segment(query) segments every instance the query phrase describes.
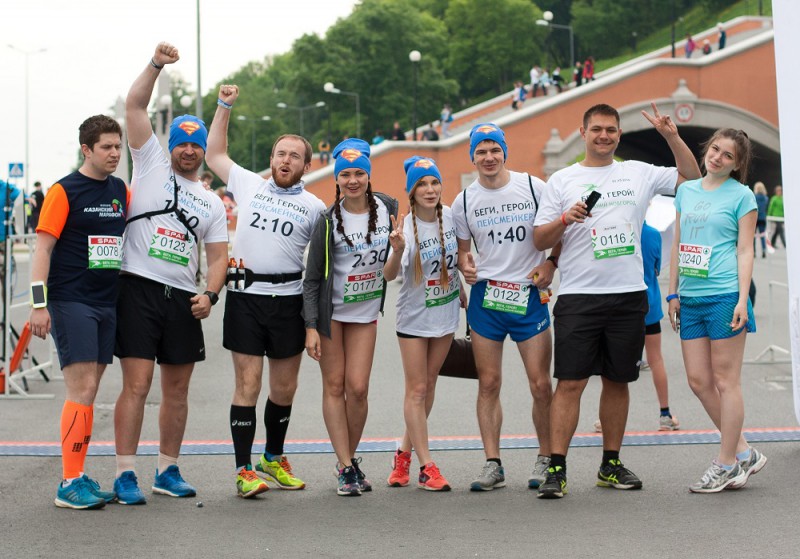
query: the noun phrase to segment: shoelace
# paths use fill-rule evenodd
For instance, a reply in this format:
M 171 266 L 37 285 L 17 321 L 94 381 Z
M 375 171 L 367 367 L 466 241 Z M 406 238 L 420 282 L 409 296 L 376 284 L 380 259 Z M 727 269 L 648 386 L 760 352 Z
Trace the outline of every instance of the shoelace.
M 289 475 L 293 477 L 293 475 L 292 468 L 287 459 L 284 455 L 281 459 L 280 464 L 281 468 Z
M 254 471 L 246 469 L 242 469 L 239 474 L 245 481 L 255 481 L 258 479 Z
M 132 475 L 130 476 L 124 476 L 119 478 L 120 484 L 125 491 L 134 489 L 138 487 L 136 475 Z
M 440 472 L 437 466 L 434 464 L 425 468 L 424 472 L 428 475 L 429 479 L 433 480 L 434 479 L 438 479 L 442 477 Z

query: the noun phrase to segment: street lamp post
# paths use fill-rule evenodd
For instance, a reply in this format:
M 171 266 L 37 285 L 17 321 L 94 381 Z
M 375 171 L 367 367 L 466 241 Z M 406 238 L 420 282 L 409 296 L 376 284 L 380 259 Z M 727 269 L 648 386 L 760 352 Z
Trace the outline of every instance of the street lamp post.
M 30 175 L 29 158 L 29 59 L 31 55 L 39 54 L 44 52 L 48 49 L 44 48 L 30 51 L 22 49 L 11 44 L 7 44 L 8 47 L 24 55 L 25 59 L 25 68 L 24 72 L 25 88 L 25 158 L 24 163 L 25 189 L 26 196 L 29 191 L 29 187 L 30 183 L 29 179 Z
M 323 88 L 325 92 L 335 94 L 340 94 L 347 95 L 355 97 L 356 113 L 356 137 L 360 138 L 361 134 L 360 121 L 360 98 L 358 93 L 341 90 L 335 87 L 335 85 L 331 82 L 326 82 Z
M 412 118 L 413 126 L 413 137 L 414 141 L 417 141 L 417 88 L 418 68 L 421 57 L 421 53 L 417 50 L 412 50 L 409 54 L 409 60 L 411 61 L 413 68 L 413 120 Z
M 559 29 L 565 29 L 569 31 L 570 43 L 570 63 L 573 68 L 575 64 L 574 47 L 574 37 L 572 25 L 568 25 L 552 23 L 553 15 L 552 11 L 545 11 L 542 15 L 543 19 L 538 19 L 536 22 L 537 25 Z
M 293 109 L 299 111 L 300 119 L 299 118 L 300 128 L 300 135 L 304 137 L 304 122 L 303 113 L 307 110 L 325 107 L 326 103 L 324 101 L 320 101 L 314 104 L 305 106 L 295 106 L 289 105 L 283 102 L 277 103 L 277 107 L 283 109 Z
M 241 121 L 249 121 L 251 124 L 251 169 L 253 172 L 257 172 L 256 161 L 256 139 L 255 135 L 256 123 L 260 121 L 267 122 L 271 120 L 271 117 L 266 115 L 259 118 L 253 117 L 249 117 L 245 115 L 238 115 L 236 118 Z

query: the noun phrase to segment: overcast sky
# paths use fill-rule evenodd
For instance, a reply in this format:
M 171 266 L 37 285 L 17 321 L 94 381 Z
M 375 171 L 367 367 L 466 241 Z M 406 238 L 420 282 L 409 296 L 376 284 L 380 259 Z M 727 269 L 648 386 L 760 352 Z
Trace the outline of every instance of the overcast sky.
M 195 89 L 196 83 L 196 0 L 140 0 L 136 2 L 108 0 L 11 0 L 3 2 L 0 48 L 0 178 L 7 179 L 9 163 L 25 161 L 25 55 L 7 45 L 26 51 L 46 51 L 29 55 L 29 156 L 30 184 L 37 180 L 50 184 L 67 174 L 76 162 L 78 146 L 78 125 L 90 115 L 108 112 L 119 96 L 125 96 L 131 83 L 149 61 L 159 40 L 169 41 L 179 48 L 181 59 L 174 67 Z M 288 52 L 294 40 L 306 33 L 323 34 L 337 19 L 348 16 L 358 0 L 291 0 L 284 2 L 264 0 L 200 0 L 201 18 L 202 89 L 204 94 L 217 82 L 252 60 L 262 60 L 265 55 Z

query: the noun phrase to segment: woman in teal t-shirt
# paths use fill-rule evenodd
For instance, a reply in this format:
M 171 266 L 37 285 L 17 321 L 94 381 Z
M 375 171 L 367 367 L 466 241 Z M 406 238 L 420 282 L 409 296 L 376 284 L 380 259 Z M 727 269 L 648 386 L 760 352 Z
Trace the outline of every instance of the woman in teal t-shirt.
M 720 453 L 699 481 L 689 487 L 691 492 L 708 493 L 742 487 L 751 475 L 759 471 L 766 462 L 766 457 L 747 443 L 742 434 L 744 411 L 740 378 L 747 332 L 755 332 L 755 322 L 748 294 L 753 269 L 754 253 L 753 242 L 757 217 L 757 207 L 754 195 L 744 183 L 752 154 L 751 142 L 743 131 L 726 128 L 716 131 L 703 147 L 702 163 L 705 173 L 701 179 L 685 182 L 678 189 L 675 199 L 677 216 L 670 271 L 669 319 L 674 329 L 680 331 L 685 368 L 690 386 L 721 433 Z

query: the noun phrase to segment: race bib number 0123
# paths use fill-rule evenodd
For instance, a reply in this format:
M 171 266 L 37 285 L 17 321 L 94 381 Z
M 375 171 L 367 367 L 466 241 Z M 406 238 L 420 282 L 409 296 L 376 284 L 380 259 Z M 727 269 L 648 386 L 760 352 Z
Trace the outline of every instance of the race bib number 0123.
M 356 274 L 348 275 L 344 285 L 344 290 L 343 303 L 357 303 L 381 298 L 383 290 L 383 270 L 379 270 L 360 274 Z
M 188 266 L 194 245 L 194 239 L 187 233 L 183 233 L 162 227 L 156 227 L 148 253 L 149 256 L 173 263 L 183 266 Z
M 679 275 L 686 277 L 701 278 L 708 278 L 709 273 L 710 261 L 712 251 L 712 247 L 700 245 L 695 245 L 680 243 L 679 248 Z
M 488 309 L 522 315 L 526 314 L 531 289 L 531 285 L 525 285 L 502 281 L 489 280 L 487 283 L 482 307 Z

